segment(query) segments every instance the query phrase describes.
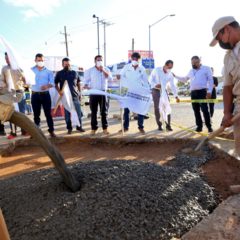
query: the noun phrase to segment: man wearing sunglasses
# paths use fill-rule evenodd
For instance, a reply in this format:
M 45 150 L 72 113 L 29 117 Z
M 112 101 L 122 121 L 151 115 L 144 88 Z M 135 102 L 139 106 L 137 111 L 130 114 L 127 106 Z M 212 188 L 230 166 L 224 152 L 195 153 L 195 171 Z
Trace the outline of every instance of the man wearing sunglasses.
M 224 60 L 224 84 L 223 91 L 224 111 L 224 115 L 222 120 L 222 124 L 224 127 L 228 127 L 232 125 L 231 121 L 233 114 L 240 113 L 240 28 L 239 24 L 234 17 L 230 16 L 218 18 L 214 24 L 212 28 L 213 38 L 209 46 L 215 46 L 218 42 L 220 47 L 227 50 Z M 237 158 L 240 160 L 240 118 L 234 124 L 235 153 Z M 234 98 L 236 98 L 234 110 L 234 113 L 232 113 L 232 109 L 233 103 Z

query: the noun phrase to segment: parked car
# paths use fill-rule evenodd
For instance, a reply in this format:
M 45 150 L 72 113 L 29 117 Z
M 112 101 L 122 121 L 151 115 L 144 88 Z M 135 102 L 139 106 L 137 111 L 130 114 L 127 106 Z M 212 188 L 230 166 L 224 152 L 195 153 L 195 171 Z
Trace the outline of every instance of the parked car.
M 191 95 L 190 94 L 190 91 L 188 87 L 184 86 L 182 86 L 178 88 L 178 95 L 187 96 Z

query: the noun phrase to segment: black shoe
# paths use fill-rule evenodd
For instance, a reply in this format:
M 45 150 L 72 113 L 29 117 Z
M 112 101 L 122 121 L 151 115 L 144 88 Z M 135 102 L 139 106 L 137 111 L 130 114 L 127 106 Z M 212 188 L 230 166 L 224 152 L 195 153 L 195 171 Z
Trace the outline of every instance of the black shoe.
M 85 132 L 85 130 L 81 127 L 77 126 L 76 129 L 77 131 L 81 132 Z
M 56 134 L 53 132 L 49 132 L 51 138 L 56 138 Z
M 146 115 L 145 114 L 144 119 L 149 119 L 149 117 L 150 116 Z
M 198 127 L 194 130 L 197 132 L 202 132 L 202 128 L 200 127 Z
M 208 131 L 209 133 L 213 132 L 213 130 L 211 126 L 209 129 L 208 127 Z
M 163 130 L 162 126 L 159 126 L 158 129 L 159 131 L 163 131 Z
M 70 134 L 68 135 L 72 134 L 72 129 L 68 129 L 67 134 Z
M 173 130 L 170 125 L 166 125 L 166 130 L 169 131 L 173 131 Z
M 6 136 L 6 132 L 4 131 L 0 131 L 0 136 Z

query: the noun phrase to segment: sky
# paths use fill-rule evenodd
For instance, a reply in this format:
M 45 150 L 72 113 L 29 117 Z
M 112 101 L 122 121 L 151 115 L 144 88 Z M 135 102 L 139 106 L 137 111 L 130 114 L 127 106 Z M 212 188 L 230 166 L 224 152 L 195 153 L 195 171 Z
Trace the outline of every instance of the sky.
M 149 26 L 168 15 L 176 14 L 172 17 L 167 17 L 155 25 L 151 27 L 151 47 L 155 61 L 155 66 L 163 66 L 166 60 L 170 59 L 174 61 L 173 72 L 177 75 L 186 76 L 191 67 L 191 57 L 197 55 L 201 57 L 202 64 L 213 67 L 217 76 L 221 75 L 225 51 L 218 46 L 213 48 L 209 46 L 212 36 L 211 28 L 216 19 L 223 16 L 233 16 L 240 22 L 239 0 L 208 0 L 197 1 L 189 0 L 170 0 L 166 1 L 160 0 L 89 0 L 0 0 L 0 33 L 20 55 L 34 65 L 34 57 L 36 53 L 42 53 L 46 56 L 66 56 L 63 31 L 65 25 L 69 36 L 69 56 L 72 63 L 86 69 L 94 65 L 94 57 L 97 53 L 97 29 L 96 18 L 92 18 L 94 14 L 112 25 L 106 26 L 106 47 L 107 51 L 106 60 L 108 65 L 128 60 L 128 50 L 132 50 L 132 39 L 134 39 L 134 50 L 149 50 Z M 103 25 L 100 25 L 100 53 L 104 55 L 103 46 L 104 40 Z M 3 56 L 4 48 L 0 45 L 0 66 L 4 64 Z

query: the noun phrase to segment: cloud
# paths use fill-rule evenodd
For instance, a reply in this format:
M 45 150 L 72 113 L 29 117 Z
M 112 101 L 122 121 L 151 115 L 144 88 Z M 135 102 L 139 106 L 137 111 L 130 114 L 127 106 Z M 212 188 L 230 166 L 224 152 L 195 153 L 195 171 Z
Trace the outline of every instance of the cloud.
M 60 7 L 63 2 L 65 2 L 65 0 L 4 0 L 6 3 L 15 7 L 18 7 L 22 9 L 22 12 L 25 18 L 27 19 L 31 18 L 36 17 L 46 16 L 52 14 L 55 9 L 55 8 Z

